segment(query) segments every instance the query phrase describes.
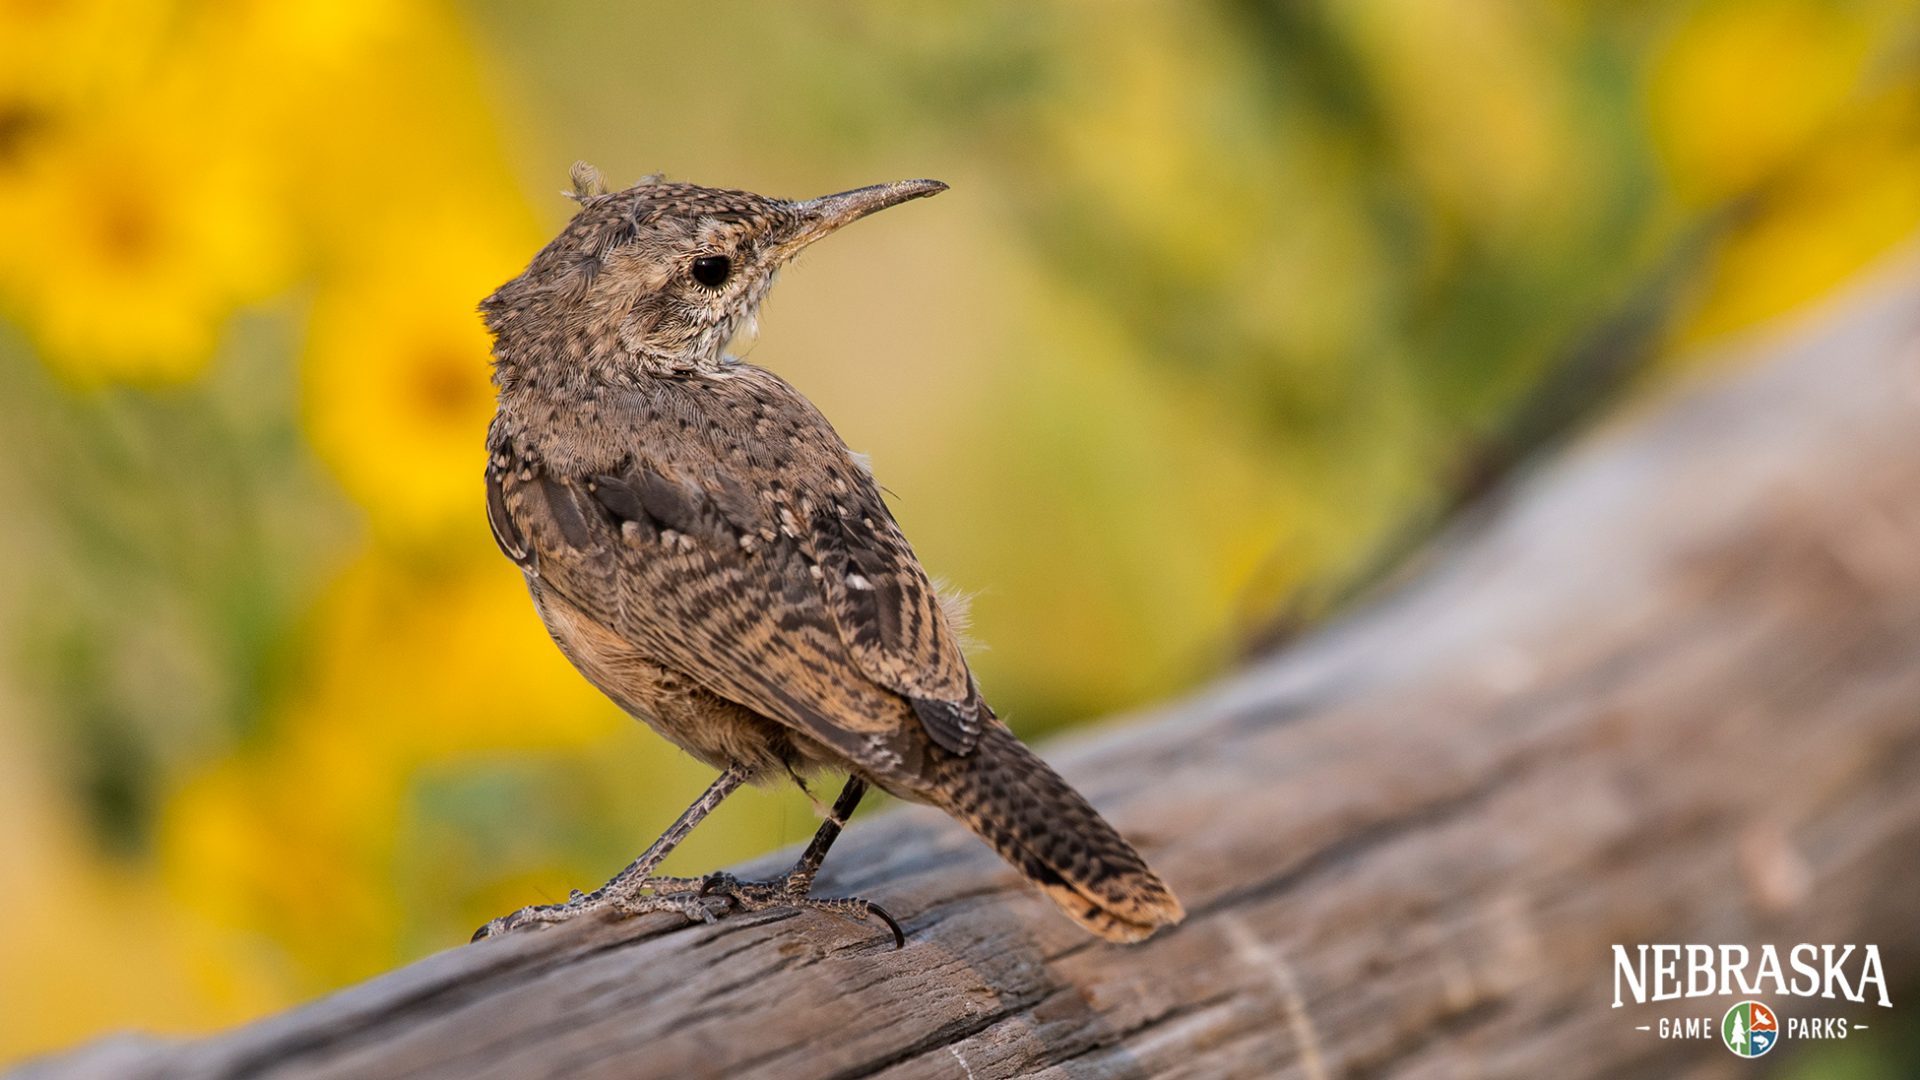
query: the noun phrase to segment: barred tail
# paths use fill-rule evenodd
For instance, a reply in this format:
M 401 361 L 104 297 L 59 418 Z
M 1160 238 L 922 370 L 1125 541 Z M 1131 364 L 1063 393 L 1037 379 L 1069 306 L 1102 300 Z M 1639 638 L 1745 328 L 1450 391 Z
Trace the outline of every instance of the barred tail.
M 1185 915 L 1182 905 L 1136 851 L 1093 808 L 1054 771 L 997 722 L 988 724 L 972 754 L 946 759 L 933 769 L 933 786 L 924 796 L 966 824 L 1054 901 L 1068 917 L 1104 939 L 1126 942 L 1143 941 L 1160 927 L 1178 923 Z

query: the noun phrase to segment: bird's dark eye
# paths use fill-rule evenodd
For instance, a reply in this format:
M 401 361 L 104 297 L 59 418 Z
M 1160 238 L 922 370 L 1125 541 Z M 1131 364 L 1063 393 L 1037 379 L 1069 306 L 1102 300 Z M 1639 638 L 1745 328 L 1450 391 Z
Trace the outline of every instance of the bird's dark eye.
M 719 287 L 729 276 L 731 269 L 731 260 L 725 255 L 709 255 L 699 257 L 694 260 L 691 267 L 692 277 L 702 285 L 711 288 Z

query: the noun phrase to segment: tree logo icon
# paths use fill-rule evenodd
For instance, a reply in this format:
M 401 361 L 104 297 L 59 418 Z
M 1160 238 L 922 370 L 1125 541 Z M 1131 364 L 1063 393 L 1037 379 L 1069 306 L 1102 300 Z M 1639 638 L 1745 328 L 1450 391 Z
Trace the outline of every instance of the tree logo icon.
M 1726 1013 L 1722 1022 L 1722 1039 L 1732 1052 L 1743 1058 L 1757 1058 L 1772 1049 L 1779 1037 L 1778 1019 L 1771 1009 L 1759 1001 L 1747 1000 L 1735 1004 Z

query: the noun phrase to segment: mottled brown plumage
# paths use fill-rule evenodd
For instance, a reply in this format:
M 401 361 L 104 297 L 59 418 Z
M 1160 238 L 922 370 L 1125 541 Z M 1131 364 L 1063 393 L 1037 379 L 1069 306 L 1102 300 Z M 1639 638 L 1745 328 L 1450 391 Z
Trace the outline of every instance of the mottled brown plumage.
M 674 910 L 709 919 L 716 905 L 813 907 L 890 919 L 865 901 L 808 896 L 817 865 L 868 784 L 945 809 L 972 828 L 1083 926 L 1113 940 L 1137 940 L 1182 917 L 1180 905 L 1134 850 L 1043 762 L 1019 743 L 981 698 L 945 609 L 864 466 L 812 404 L 777 376 L 722 352 L 737 330 L 751 322 L 779 267 L 804 245 L 874 210 L 945 189 L 935 181 L 905 181 L 802 202 L 658 181 L 606 195 L 592 170 L 575 167 L 579 211 L 559 237 L 481 306 L 494 338 L 499 408 L 488 436 L 487 514 L 500 548 L 520 566 L 554 640 L 587 678 L 631 713 L 723 775 L 650 851 L 596 893 L 495 920 L 480 935 L 609 906 L 624 911 Z M 666 852 L 739 782 L 803 776 L 822 769 L 849 773 L 848 787 L 799 866 L 776 882 L 649 877 Z

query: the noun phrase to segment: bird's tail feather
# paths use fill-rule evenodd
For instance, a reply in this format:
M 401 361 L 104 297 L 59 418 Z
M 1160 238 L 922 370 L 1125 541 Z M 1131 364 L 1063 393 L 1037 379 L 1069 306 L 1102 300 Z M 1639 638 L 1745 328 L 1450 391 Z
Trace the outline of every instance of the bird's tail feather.
M 1075 790 L 1001 724 L 989 722 L 972 754 L 948 758 L 935 769 L 934 786 L 926 795 L 973 830 L 1055 902 L 1068 917 L 1104 939 L 1127 942 L 1144 940 L 1162 926 L 1178 923 L 1186 914 L 1180 902 L 1133 848 Z

